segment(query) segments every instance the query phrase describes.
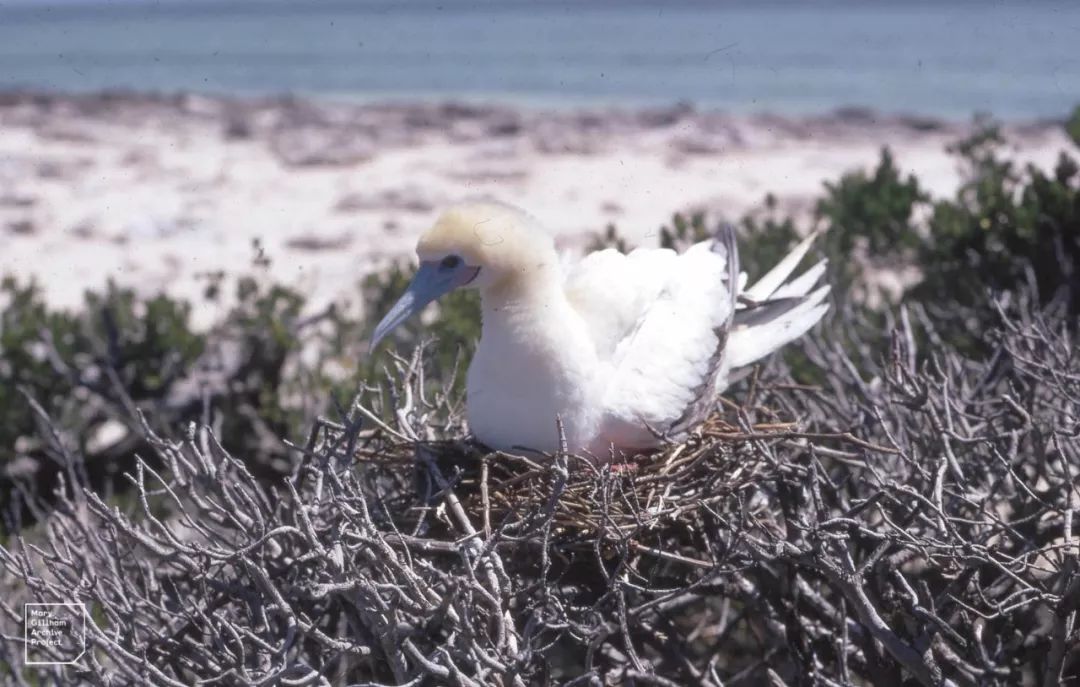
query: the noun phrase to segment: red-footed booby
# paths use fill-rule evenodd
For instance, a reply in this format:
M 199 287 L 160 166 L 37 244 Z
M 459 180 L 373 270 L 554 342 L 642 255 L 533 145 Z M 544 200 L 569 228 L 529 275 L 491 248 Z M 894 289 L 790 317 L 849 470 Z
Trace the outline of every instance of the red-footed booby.
M 467 374 L 467 410 L 470 429 L 479 441 L 497 450 L 555 452 L 561 444 L 556 419 L 560 417 L 568 450 L 600 457 L 651 448 L 685 433 L 712 411 L 718 394 L 726 388 L 732 371 L 758 360 L 805 333 L 826 313 L 828 285 L 812 290 L 825 271 L 824 260 L 790 282 L 786 281 L 810 248 L 811 235 L 754 285 L 744 289 L 747 275 L 739 273 L 734 231 L 730 226 L 679 254 L 669 249 L 637 249 L 625 255 L 613 249 L 596 251 L 571 264 L 561 261 L 552 238 L 526 212 L 495 202 L 472 202 L 452 207 L 418 240 L 419 269 L 405 293 L 376 327 L 370 344 L 373 349 L 388 333 L 431 301 L 456 288 L 477 288 L 482 300 L 482 335 Z

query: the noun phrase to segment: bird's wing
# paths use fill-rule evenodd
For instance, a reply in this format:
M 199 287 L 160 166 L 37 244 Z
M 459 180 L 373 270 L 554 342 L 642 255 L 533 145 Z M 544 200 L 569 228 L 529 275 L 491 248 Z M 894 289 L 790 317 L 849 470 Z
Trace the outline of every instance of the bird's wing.
M 599 312 L 606 329 L 597 333 L 598 353 L 602 343 L 611 353 L 606 358 L 607 379 L 604 394 L 605 419 L 600 433 L 604 441 L 627 447 L 656 445 L 656 433 L 674 435 L 701 419 L 711 408 L 715 380 L 722 363 L 724 340 L 735 306 L 735 286 L 738 276 L 734 229 L 726 227 L 716 239 L 697 244 L 680 256 L 669 251 L 640 250 L 618 259 L 616 255 L 592 255 L 585 274 L 572 275 L 569 283 L 603 285 L 607 296 L 578 299 L 588 311 Z
M 646 310 L 656 299 L 664 287 L 669 274 L 679 256 L 674 251 L 666 249 L 637 249 L 627 255 L 613 249 L 592 252 L 566 270 L 565 288 L 568 299 L 585 323 L 595 344 L 598 360 L 610 361 L 618 345 L 632 332 Z

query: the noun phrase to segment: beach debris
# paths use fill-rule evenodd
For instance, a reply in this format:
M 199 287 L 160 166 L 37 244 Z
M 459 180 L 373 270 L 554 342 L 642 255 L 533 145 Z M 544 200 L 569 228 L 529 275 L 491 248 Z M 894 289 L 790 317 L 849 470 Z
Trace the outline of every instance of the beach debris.
M 26 219 L 20 219 L 7 222 L 6 228 L 9 233 L 19 235 L 31 235 L 37 233 L 37 226 L 32 220 Z
M 12 208 L 29 208 L 33 206 L 37 203 L 37 198 L 34 196 L 9 192 L 0 194 L 0 206 Z
M 347 213 L 370 210 L 384 211 L 389 210 L 397 210 L 416 213 L 426 213 L 434 210 L 438 201 L 429 193 L 417 187 L 407 186 L 407 187 L 387 189 L 375 192 L 366 192 L 358 191 L 350 192 L 342 196 L 335 205 L 335 211 Z
M 97 237 L 97 231 L 93 221 L 89 220 L 85 220 L 76 223 L 68 229 L 68 234 L 77 238 L 84 239 L 92 239 Z
M 289 167 L 324 166 L 351 166 L 368 161 L 376 154 L 377 146 L 366 133 L 361 131 L 314 125 L 295 128 L 280 128 L 272 134 L 270 140 L 270 148 L 281 163 Z
M 293 249 L 313 252 L 331 250 L 340 250 L 346 248 L 352 243 L 353 239 L 352 235 L 346 234 L 331 236 L 320 236 L 312 234 L 305 234 L 291 238 L 286 241 L 286 246 Z

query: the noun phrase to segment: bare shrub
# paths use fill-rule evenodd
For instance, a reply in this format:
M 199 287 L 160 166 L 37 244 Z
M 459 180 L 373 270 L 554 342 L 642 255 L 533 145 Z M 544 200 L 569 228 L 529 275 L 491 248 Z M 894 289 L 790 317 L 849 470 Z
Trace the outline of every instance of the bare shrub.
M 90 611 L 89 653 L 74 667 L 34 670 L 36 684 L 458 684 L 800 684 L 1053 685 L 1076 674 L 1080 577 L 1074 527 L 1080 466 L 1080 363 L 1063 307 L 1041 310 L 1022 294 L 1000 305 L 1001 326 L 985 334 L 992 356 L 968 360 L 939 342 L 918 308 L 900 312 L 885 361 L 861 352 L 874 350 L 851 311 L 835 316 L 830 333 L 808 340 L 803 353 L 823 371 L 823 385 L 796 385 L 779 362 L 753 376 L 694 438 L 620 467 L 566 455 L 521 457 L 487 454 L 464 439 L 453 383 L 433 393 L 417 356 L 397 362 L 384 389 L 367 389 L 337 422 L 320 422 L 301 447 L 292 478 L 267 486 L 251 476 L 244 457 L 227 454 L 207 428 L 192 425 L 183 440 L 165 440 L 141 424 L 152 450 L 130 476 L 139 498 L 121 510 L 85 487 L 79 457 L 39 408 L 37 414 L 53 458 L 64 466 L 62 496 L 40 526 L 0 548 L 0 667 L 14 684 L 31 675 L 21 667 L 21 602 L 82 600 Z

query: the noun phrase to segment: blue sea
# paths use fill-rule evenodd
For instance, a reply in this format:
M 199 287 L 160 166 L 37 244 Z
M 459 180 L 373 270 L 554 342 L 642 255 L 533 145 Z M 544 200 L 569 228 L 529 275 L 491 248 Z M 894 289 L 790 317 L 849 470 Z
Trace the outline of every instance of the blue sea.
M 823 113 L 842 107 L 965 118 L 979 111 L 1007 119 L 1061 117 L 1080 101 L 1080 0 L 940 1 L 867 0 L 728 2 L 575 0 L 567 3 L 542 0 L 215 0 L 70 0 L 56 4 L 35 0 L 0 0 L 0 87 L 74 91 L 117 89 L 253 94 L 293 93 L 366 100 L 453 99 L 509 102 L 549 106 L 689 104 L 738 112 Z

